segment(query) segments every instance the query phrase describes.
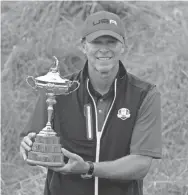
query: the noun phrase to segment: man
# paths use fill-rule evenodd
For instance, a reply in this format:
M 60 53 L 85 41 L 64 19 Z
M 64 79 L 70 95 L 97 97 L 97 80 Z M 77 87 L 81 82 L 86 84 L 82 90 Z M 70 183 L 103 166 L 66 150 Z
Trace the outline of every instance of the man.
M 66 96 L 59 96 L 56 98 L 57 102 L 54 107 L 55 113 L 53 124 L 54 129 L 59 135 L 61 139 L 62 151 L 65 156 L 65 165 L 57 168 L 53 167 L 48 167 L 48 172 L 45 187 L 45 195 L 133 195 L 143 195 L 143 179 L 146 175 L 150 167 L 153 158 L 156 159 L 161 158 L 161 125 L 160 94 L 154 85 L 139 79 L 126 71 L 120 59 L 124 52 L 124 29 L 120 18 L 116 15 L 105 11 L 101 11 L 89 16 L 86 20 L 82 33 L 82 40 L 83 50 L 88 59 L 83 70 L 68 77 L 70 80 L 79 80 L 80 86 L 78 90 Z M 31 150 L 32 141 L 38 131 L 44 127 L 47 119 L 45 104 L 45 97 L 41 96 L 38 101 L 30 125 L 26 131 L 31 132 L 22 140 L 20 148 L 21 153 L 25 160 L 27 157 L 27 152 Z M 85 114 L 87 106 L 92 109 L 91 113 L 92 125 L 90 129 L 86 128 L 86 119 Z

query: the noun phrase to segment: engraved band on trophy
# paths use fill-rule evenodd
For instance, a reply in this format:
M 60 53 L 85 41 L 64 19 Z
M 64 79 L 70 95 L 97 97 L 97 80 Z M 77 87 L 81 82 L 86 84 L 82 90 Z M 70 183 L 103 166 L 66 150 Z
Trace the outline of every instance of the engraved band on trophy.
M 79 88 L 80 83 L 77 81 L 71 81 L 65 78 L 61 78 L 58 67 L 59 62 L 57 58 L 54 56 L 55 60 L 55 67 L 50 68 L 49 72 L 46 75 L 35 78 L 32 76 L 28 76 L 26 79 L 27 82 L 32 88 L 46 90 L 47 99 L 46 102 L 48 106 L 47 110 L 48 114 L 48 120 L 46 125 L 36 136 L 34 143 L 33 143 L 31 151 L 28 152 L 28 156 L 27 161 L 30 164 L 46 166 L 59 166 L 63 165 L 64 161 L 62 151 L 61 153 L 61 148 L 60 139 L 57 135 L 57 133 L 53 130 L 51 125 L 52 115 L 54 111 L 53 106 L 53 105 L 57 103 L 55 99 L 56 95 L 67 95 L 73 92 Z M 76 83 L 75 89 L 71 89 Z

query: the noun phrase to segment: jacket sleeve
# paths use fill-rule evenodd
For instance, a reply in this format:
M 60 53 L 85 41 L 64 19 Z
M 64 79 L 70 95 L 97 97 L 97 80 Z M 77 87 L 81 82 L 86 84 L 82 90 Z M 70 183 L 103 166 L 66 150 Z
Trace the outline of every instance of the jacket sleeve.
M 162 158 L 162 135 L 161 114 L 161 96 L 159 92 L 156 88 L 156 87 L 149 91 L 142 104 L 138 113 L 138 114 L 135 126 L 133 130 L 133 133 L 130 148 L 130 153 L 133 154 L 143 155 L 152 157 L 158 159 Z
M 30 118 L 23 131 L 20 135 L 20 137 L 21 139 L 29 133 L 31 132 L 35 132 L 37 133 L 43 129 L 46 125 L 47 121 L 47 109 L 46 98 L 46 94 L 43 92 L 41 92 L 37 100 L 33 113 L 32 113 Z

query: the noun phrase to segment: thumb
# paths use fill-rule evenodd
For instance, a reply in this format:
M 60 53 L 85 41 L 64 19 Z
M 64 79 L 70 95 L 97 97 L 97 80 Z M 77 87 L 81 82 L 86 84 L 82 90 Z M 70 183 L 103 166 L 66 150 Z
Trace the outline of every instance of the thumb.
M 64 155 L 70 159 L 79 160 L 80 160 L 80 158 L 77 154 L 73 153 L 72 153 L 64 148 L 62 148 L 62 151 Z
M 28 134 L 28 137 L 31 139 L 35 137 L 36 137 L 36 133 L 34 132 L 32 132 Z
M 20 155 L 23 157 L 24 161 L 28 158 L 27 157 L 25 150 L 21 147 L 20 148 Z

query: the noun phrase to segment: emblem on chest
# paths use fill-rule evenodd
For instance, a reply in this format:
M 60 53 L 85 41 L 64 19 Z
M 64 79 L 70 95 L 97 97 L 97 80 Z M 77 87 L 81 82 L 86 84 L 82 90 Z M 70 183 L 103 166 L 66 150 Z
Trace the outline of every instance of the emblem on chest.
M 125 119 L 130 118 L 131 114 L 130 116 L 130 112 L 129 109 L 125 108 L 122 108 L 118 110 L 118 112 L 117 117 L 123 120 L 127 120 Z

